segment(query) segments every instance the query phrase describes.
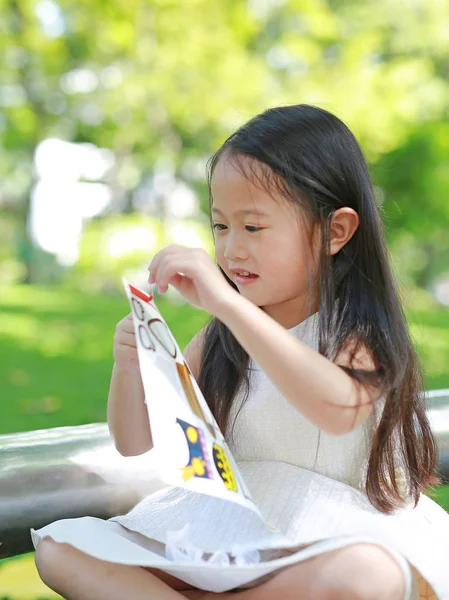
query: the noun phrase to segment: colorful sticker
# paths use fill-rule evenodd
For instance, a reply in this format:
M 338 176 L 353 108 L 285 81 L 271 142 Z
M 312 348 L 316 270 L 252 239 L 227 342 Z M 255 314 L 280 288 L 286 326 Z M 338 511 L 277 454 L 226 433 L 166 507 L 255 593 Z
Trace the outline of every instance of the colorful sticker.
M 213 454 L 214 462 L 218 472 L 224 483 L 227 489 L 237 492 L 237 485 L 235 477 L 229 460 L 224 449 L 217 444 L 215 442 L 213 445 Z
M 206 446 L 203 435 L 200 429 L 178 418 L 176 420 L 183 430 L 188 445 L 189 455 L 189 460 L 186 466 L 181 468 L 183 476 L 183 480 L 187 481 L 193 477 L 213 479 L 213 473 L 207 457 Z

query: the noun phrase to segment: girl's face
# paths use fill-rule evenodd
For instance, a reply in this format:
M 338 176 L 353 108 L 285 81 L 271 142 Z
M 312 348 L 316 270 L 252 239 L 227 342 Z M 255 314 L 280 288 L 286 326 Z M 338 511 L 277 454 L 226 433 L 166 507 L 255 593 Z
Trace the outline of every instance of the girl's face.
M 226 274 L 236 285 L 242 295 L 261 308 L 286 328 L 291 328 L 307 317 L 307 306 L 309 291 L 309 276 L 312 283 L 316 280 L 316 267 L 319 249 L 316 235 L 313 252 L 311 246 L 312 228 L 306 219 L 301 219 L 297 208 L 274 189 L 270 193 L 248 178 L 224 156 L 219 159 L 212 176 L 211 187 L 213 201 L 211 209 L 215 235 L 215 249 L 217 262 Z M 239 276 L 235 271 L 246 271 L 255 275 L 250 277 Z M 312 290 L 312 314 L 317 308 L 314 291 Z M 252 169 L 261 169 L 261 165 L 253 164 Z

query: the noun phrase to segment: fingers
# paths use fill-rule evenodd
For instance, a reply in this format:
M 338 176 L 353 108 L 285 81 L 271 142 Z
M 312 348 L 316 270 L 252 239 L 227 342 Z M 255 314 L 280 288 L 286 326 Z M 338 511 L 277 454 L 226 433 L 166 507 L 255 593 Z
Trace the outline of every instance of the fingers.
M 136 343 L 134 326 L 132 314 L 129 314 L 117 324 L 114 339 L 114 343 L 118 345 L 124 345 L 136 348 Z
M 155 255 L 148 268 L 150 272 L 149 283 L 157 283 L 160 292 L 166 292 L 171 279 L 179 275 L 189 277 L 192 275 L 192 266 L 196 266 L 200 258 L 200 254 L 206 252 L 202 249 L 198 248 L 187 248 L 187 247 L 173 244 L 165 248 Z
M 134 327 L 132 314 L 129 314 L 120 321 L 117 324 L 114 337 L 113 348 L 113 353 L 115 364 L 119 369 L 131 370 L 134 371 L 139 368 L 137 345 L 136 336 L 134 331 Z
M 161 283 L 158 279 L 161 263 L 163 263 L 167 256 L 175 252 L 179 252 L 180 249 L 186 249 L 185 247 L 178 245 L 172 244 L 160 251 L 155 255 L 148 268 L 150 272 L 149 283 Z
M 123 331 L 120 331 L 116 334 L 115 339 L 116 344 L 121 345 L 127 346 L 135 348 L 137 347 L 136 338 L 134 333 L 129 333 L 122 330 Z
M 117 324 L 117 330 L 123 331 L 129 333 L 134 333 L 134 326 L 133 317 L 131 313 L 128 315 Z

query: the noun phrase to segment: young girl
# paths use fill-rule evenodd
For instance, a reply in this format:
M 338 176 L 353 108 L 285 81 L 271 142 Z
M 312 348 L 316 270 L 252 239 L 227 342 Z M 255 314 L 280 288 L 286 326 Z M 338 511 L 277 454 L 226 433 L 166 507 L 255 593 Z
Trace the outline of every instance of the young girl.
M 247 577 L 248 585 L 217 595 L 188 585 L 180 578 L 149 567 L 142 560 L 130 564 L 126 549 L 158 539 L 157 528 L 188 513 L 185 491 L 176 489 L 143 499 L 130 513 L 95 526 L 82 519 L 59 521 L 33 534 L 38 570 L 44 582 L 67 598 L 93 600 L 211 598 L 226 600 L 238 592 L 243 600 L 262 600 L 275 598 L 391 600 L 426 598 L 449 599 L 449 516 L 422 492 L 435 483 L 436 447 L 425 412 L 420 367 L 410 339 L 390 267 L 380 216 L 367 166 L 358 143 L 345 125 L 334 115 L 313 106 L 301 105 L 270 109 L 252 119 L 227 139 L 210 162 L 209 182 L 216 263 L 202 250 L 173 245 L 159 252 L 149 265 L 150 279 L 164 293 L 171 284 L 192 304 L 209 312 L 213 319 L 189 344 L 184 354 L 229 444 L 255 500 L 268 522 L 284 532 L 297 544 L 280 555 L 289 557 L 289 565 L 263 578 Z M 118 324 L 114 346 L 115 359 L 108 406 L 108 423 L 117 448 L 124 455 L 140 454 L 151 448 L 151 437 L 138 365 L 132 320 L 128 316 Z M 204 495 L 189 499 L 200 518 L 193 525 L 200 528 Z M 233 566 L 214 571 L 214 578 L 227 575 Z

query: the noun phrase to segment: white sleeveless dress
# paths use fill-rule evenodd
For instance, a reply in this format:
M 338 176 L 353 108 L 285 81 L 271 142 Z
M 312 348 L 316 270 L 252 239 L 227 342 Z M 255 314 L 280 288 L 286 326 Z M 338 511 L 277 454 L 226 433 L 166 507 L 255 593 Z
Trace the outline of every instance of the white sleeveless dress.
M 280 568 L 297 563 L 322 553 L 357 543 L 374 543 L 389 551 L 403 570 L 406 583 L 405 600 L 449 600 L 449 514 L 423 494 L 415 509 L 411 506 L 390 515 L 381 514 L 369 502 L 363 490 L 374 420 L 373 415 L 361 426 L 347 435 L 333 436 L 322 433 L 285 399 L 255 362 L 250 360 L 250 394 L 242 408 L 238 395 L 231 414 L 231 423 L 226 438 L 243 476 L 266 521 L 289 537 L 289 545 L 284 552 L 261 552 L 261 563 L 248 565 L 188 564 L 184 562 L 168 562 L 164 555 L 167 532 L 180 530 L 187 524 L 194 524 L 189 533 L 191 543 L 205 552 L 214 553 L 217 541 L 228 540 L 232 528 L 226 514 L 229 503 L 176 488 L 163 490 L 144 499 L 127 514 L 106 521 L 91 517 L 60 520 L 32 533 L 34 546 L 47 534 L 59 542 L 68 543 L 90 555 L 112 562 L 157 567 L 199 588 L 217 592 L 256 585 Z M 317 313 L 289 331 L 317 351 Z M 234 507 L 232 525 L 237 527 L 242 541 L 254 525 L 245 510 L 238 516 Z

